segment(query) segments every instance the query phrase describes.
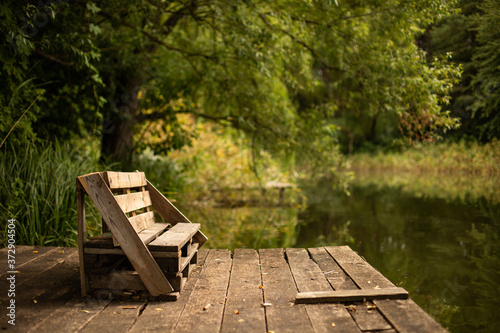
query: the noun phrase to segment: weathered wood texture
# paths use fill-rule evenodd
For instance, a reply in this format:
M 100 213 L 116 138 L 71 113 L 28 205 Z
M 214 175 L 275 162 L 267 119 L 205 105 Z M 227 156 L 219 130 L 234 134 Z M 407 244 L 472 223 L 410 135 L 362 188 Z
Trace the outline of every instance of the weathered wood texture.
M 170 332 L 384 332 L 442 332 L 446 331 L 410 299 L 389 299 L 360 302 L 309 304 L 295 304 L 298 292 L 314 295 L 320 293 L 371 294 L 385 291 L 402 292 L 348 247 L 332 247 L 312 249 L 266 249 L 257 251 L 249 249 L 237 249 L 232 256 L 228 250 L 198 250 L 198 264 L 186 266 L 191 268 L 190 278 L 176 302 L 155 301 L 147 302 L 141 298 L 124 301 L 103 299 L 99 296 L 107 296 L 106 290 L 92 298 L 80 296 L 77 252 L 76 248 L 41 248 L 18 246 L 16 250 L 19 273 L 16 273 L 16 326 L 8 325 L 5 306 L 9 300 L 5 295 L 1 295 L 0 328 L 11 331 L 32 332 L 143 332 L 147 331 Z M 7 288 L 5 274 L 0 281 L 2 289 Z M 1 249 L 0 264 L 5 262 L 3 255 L 6 251 Z

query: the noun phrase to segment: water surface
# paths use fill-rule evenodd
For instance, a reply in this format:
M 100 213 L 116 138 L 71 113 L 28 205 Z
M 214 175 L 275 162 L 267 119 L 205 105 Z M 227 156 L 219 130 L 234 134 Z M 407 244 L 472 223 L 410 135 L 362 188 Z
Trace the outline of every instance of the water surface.
M 299 230 L 295 247 L 313 247 L 323 245 L 349 245 L 395 284 L 408 290 L 413 300 L 452 332 L 498 332 L 500 317 L 497 313 L 500 306 L 500 206 L 498 202 L 498 180 L 486 177 L 431 175 L 412 175 L 369 174 L 359 176 L 349 197 L 334 190 L 332 185 L 325 182 L 319 186 L 304 188 L 308 201 L 308 208 L 299 214 Z

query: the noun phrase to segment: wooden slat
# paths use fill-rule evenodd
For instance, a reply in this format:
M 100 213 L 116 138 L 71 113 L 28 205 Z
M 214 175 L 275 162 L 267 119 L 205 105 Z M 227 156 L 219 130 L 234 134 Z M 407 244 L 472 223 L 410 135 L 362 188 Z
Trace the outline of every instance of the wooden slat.
M 78 254 L 76 248 L 52 248 L 49 254 L 36 261 L 32 262 L 16 275 L 16 293 L 15 297 L 16 315 L 16 327 L 6 324 L 9 319 L 4 311 L 0 317 L 0 328 L 8 327 L 12 330 L 27 331 L 31 325 L 35 325 L 42 321 L 46 316 L 59 307 L 63 306 L 68 298 L 74 295 L 79 295 L 79 274 L 77 269 L 78 265 Z M 6 296 L 0 301 L 3 307 L 7 302 L 7 291 L 0 296 Z M 1 288 L 0 290 L 4 291 L 9 290 Z
M 158 251 L 162 250 L 167 251 L 178 251 L 197 233 L 200 228 L 200 224 L 196 223 L 178 223 L 147 246 L 152 251 Z
M 99 212 L 104 218 L 114 236 L 118 239 L 124 252 L 148 289 L 151 295 L 156 296 L 170 293 L 173 289 L 150 253 L 133 228 L 125 214 L 117 203 L 113 195 L 100 175 L 96 174 L 85 177 L 90 196 Z
M 422 309 L 410 299 L 405 300 L 375 300 L 374 303 L 381 311 L 384 315 L 396 329 L 399 332 L 446 332 L 446 330 L 442 327 Z
M 363 331 L 382 331 L 385 333 L 391 333 L 385 331 L 392 329 L 391 324 L 387 321 L 385 317 L 381 315 L 376 306 L 371 302 L 364 302 L 363 304 L 353 305 L 349 306 L 349 311 L 351 315 L 354 319 L 359 328 Z
M 445 332 L 445 330 L 433 319 L 427 314 L 410 299 L 404 300 L 374 300 L 373 302 L 384 316 L 398 331 L 403 332 L 419 331 L 428 332 Z M 395 288 L 394 284 L 348 247 L 346 246 L 341 246 L 337 247 L 326 247 L 327 251 L 332 255 L 337 262 L 349 275 L 357 285 L 364 289 Z
M 265 309 L 268 331 L 281 332 L 298 332 L 305 333 L 314 331 L 305 309 L 305 304 L 294 305 L 294 299 L 297 292 L 297 288 L 294 281 L 288 264 L 285 260 L 283 250 L 281 249 L 261 249 L 259 252 L 262 274 L 262 282 L 264 293 L 264 302 L 270 304 Z
M 151 225 L 148 228 L 141 231 L 138 234 L 141 240 L 144 244 L 148 244 L 155 239 L 167 228 L 169 227 L 169 224 L 163 223 L 155 223 Z
M 224 307 L 230 274 L 232 260 L 230 251 L 226 250 L 211 250 L 205 262 L 200 277 L 197 281 L 188 301 L 173 331 L 178 332 L 202 332 L 206 333 L 215 332 L 219 332 L 222 323 Z
M 359 289 L 356 285 L 352 280 L 342 269 L 325 249 L 326 248 L 320 247 L 322 248 L 309 248 L 308 250 L 312 258 L 317 264 L 321 269 L 325 277 L 333 288 L 335 290 L 340 290 Z
M 201 249 L 198 253 L 199 265 L 192 273 L 184 289 L 180 294 L 179 299 L 175 302 L 149 302 L 147 306 L 134 324 L 129 333 L 140 333 L 148 331 L 153 332 L 172 332 L 177 323 L 179 318 L 183 312 L 185 305 L 190 299 L 195 285 L 200 275 L 202 269 L 201 269 L 210 250 Z
M 135 301 L 124 303 L 114 300 L 105 308 L 105 309 L 96 316 L 92 318 L 88 324 L 83 327 L 79 332 L 127 332 L 134 323 L 145 305 L 144 302 L 139 301 Z
M 85 193 L 82 185 L 79 179 L 76 180 L 77 210 L 78 236 L 78 248 L 80 268 L 81 294 L 82 296 L 86 296 L 88 288 L 84 262 L 84 245 L 87 241 L 86 221 L 85 212 Z
M 324 276 L 322 271 L 314 261 L 310 259 L 309 254 L 306 249 L 298 249 L 288 248 L 286 252 L 291 271 L 299 292 L 314 291 L 332 291 L 332 288 Z
M 90 320 L 104 310 L 111 301 L 109 300 L 98 300 L 94 298 L 83 298 L 79 296 L 74 296 L 62 307 L 54 311 L 48 316 L 38 325 L 29 330 L 38 333 L 54 333 L 54 328 L 57 328 L 57 331 L 62 332 L 77 332 Z
M 362 332 L 343 304 L 308 304 L 306 307 L 308 316 L 314 328 L 314 331 L 320 333 L 324 332 L 355 333 L 360 333 Z M 382 333 L 391 333 L 385 331 Z
M 262 307 L 263 297 L 263 289 L 258 288 L 262 284 L 258 253 L 252 249 L 235 249 L 233 257 L 233 263 L 229 285 L 221 332 L 265 332 L 266 328 L 264 307 Z
M 159 191 L 148 181 L 146 180 L 147 183 L 146 190 L 149 191 L 152 203 L 154 208 L 165 221 L 173 225 L 180 222 L 191 223 L 191 221 L 186 217 Z M 208 238 L 199 230 L 194 236 L 195 241 L 202 246 L 206 242 Z
M 146 185 L 146 180 L 144 172 L 118 172 L 108 171 L 103 173 L 103 177 L 108 185 L 111 189 L 128 188 L 134 188 L 141 187 Z
M 126 213 L 140 209 L 144 208 L 152 204 L 149 192 L 138 192 L 126 194 L 118 195 L 114 196 L 115 199 L 122 211 Z
M 307 304 L 337 302 L 351 302 L 380 299 L 408 299 L 408 293 L 404 288 L 397 288 L 371 289 L 343 290 L 333 291 L 323 291 L 301 292 L 298 293 L 296 299 L 296 303 Z

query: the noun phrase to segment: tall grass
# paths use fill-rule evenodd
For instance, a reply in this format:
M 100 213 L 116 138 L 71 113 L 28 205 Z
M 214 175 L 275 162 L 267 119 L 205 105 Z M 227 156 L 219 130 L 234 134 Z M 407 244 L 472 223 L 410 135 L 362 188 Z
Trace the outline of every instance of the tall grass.
M 500 140 L 495 140 L 486 144 L 481 144 L 463 140 L 459 142 L 455 142 L 435 144 L 418 144 L 402 152 L 392 152 L 386 153 L 382 152 L 354 154 L 349 160 L 352 170 L 367 170 L 436 172 L 457 173 L 477 174 L 488 175 L 500 173 Z
M 43 245 L 75 246 L 77 237 L 76 192 L 76 176 L 103 169 L 98 163 L 98 149 L 93 148 L 91 142 L 71 144 L 61 144 L 57 143 L 38 146 L 33 144 L 28 144 L 19 150 L 5 147 L 0 153 L 1 157 L 0 162 L 0 223 L 2 234 L 0 245 L 5 245 L 5 230 L 8 219 L 16 219 L 16 244 Z M 95 221 L 89 225 L 90 229 L 99 229 L 95 210 L 89 209 L 87 213 L 89 221 Z

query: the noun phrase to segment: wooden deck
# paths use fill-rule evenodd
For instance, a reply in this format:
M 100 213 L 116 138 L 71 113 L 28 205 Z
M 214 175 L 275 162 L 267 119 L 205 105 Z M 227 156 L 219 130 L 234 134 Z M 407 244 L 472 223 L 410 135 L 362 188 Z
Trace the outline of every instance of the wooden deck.
M 445 330 L 410 299 L 400 300 L 378 300 L 353 303 L 294 304 L 297 292 L 339 290 L 394 288 L 393 284 L 347 246 L 304 249 L 264 249 L 260 250 L 238 249 L 232 254 L 227 250 L 200 250 L 198 265 L 185 288 L 176 302 L 147 302 L 139 300 L 123 301 L 81 297 L 77 248 L 67 248 L 16 246 L 15 298 L 15 326 L 10 325 L 6 313 L 10 300 L 7 293 L 10 288 L 6 248 L 0 250 L 0 273 L 1 307 L 0 328 L 14 331 L 59 332 L 135 332 L 154 331 L 169 332 L 347 332 L 445 332 Z

